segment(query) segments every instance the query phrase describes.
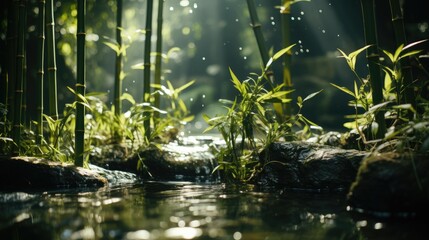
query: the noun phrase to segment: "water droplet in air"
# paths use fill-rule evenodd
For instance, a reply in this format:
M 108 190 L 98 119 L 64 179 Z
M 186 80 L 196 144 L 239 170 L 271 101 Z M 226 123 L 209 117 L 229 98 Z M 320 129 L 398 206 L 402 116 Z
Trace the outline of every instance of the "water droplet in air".
M 202 96 L 203 100 L 206 96 L 204 93 Z
M 304 15 L 304 12 L 302 11 L 299 13 L 302 15 Z
M 205 61 L 207 59 L 204 57 L 202 57 L 202 60 Z
M 175 10 L 173 9 L 175 8 L 171 6 L 169 9 L 171 11 Z
M 239 47 L 240 52 L 242 50 L 244 49 L 241 47 Z
M 190 98 L 190 101 L 193 102 L 193 98 Z
M 296 19 L 293 17 L 291 17 L 291 20 L 294 21 Z
M 197 3 L 194 3 L 193 7 L 196 9 L 198 7 Z
M 238 20 L 240 19 L 235 19 L 236 22 L 240 21 Z
M 185 7 L 189 5 L 189 1 L 187 0 L 181 0 L 180 2 L 180 6 Z
M 318 12 L 321 13 L 324 11 L 321 9 L 320 8 Z
M 327 32 L 323 29 L 322 32 L 323 34 Z
M 300 21 L 301 19 L 301 17 L 297 17 L 297 20 Z

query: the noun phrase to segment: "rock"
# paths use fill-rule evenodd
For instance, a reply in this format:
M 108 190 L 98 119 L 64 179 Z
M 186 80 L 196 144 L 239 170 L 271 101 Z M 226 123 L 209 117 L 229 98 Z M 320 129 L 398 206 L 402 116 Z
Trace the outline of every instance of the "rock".
M 429 213 L 429 158 L 428 154 L 408 154 L 400 155 L 396 153 L 383 153 L 369 156 L 362 164 L 360 168 L 355 182 L 353 183 L 347 196 L 348 202 L 353 209 L 379 215 L 410 216 Z
M 109 186 L 116 186 L 123 185 L 140 183 L 141 179 L 134 173 L 126 172 L 125 171 L 111 170 L 105 169 L 95 165 L 91 164 L 89 164 L 89 169 L 94 172 L 107 179 Z
M 214 168 L 218 165 L 214 155 L 211 152 L 208 145 L 204 144 L 200 145 L 183 145 L 175 143 L 171 143 L 162 146 L 160 149 L 158 148 L 147 149 L 136 155 L 141 158 L 144 165 L 142 177 L 145 179 L 160 181 L 188 181 L 200 183 L 211 183 L 218 182 L 220 179 L 217 172 L 213 173 Z M 135 159 L 134 159 L 134 161 L 140 161 Z
M 10 158 L 6 157 L 2 157 L 0 160 L 0 191 L 6 191 L 11 190 L 15 191 L 20 190 L 34 190 L 39 189 L 44 190 L 48 190 L 64 188 L 85 187 L 102 187 L 108 184 L 107 180 L 99 175 L 87 169 L 83 168 L 51 161 L 44 159 L 29 157 L 14 157 Z
M 261 161 L 265 161 L 266 165 L 255 181 L 259 184 L 262 185 L 311 190 L 348 190 L 351 184 L 355 179 L 360 163 L 369 153 L 363 151 L 343 149 L 335 147 L 311 143 L 301 142 L 278 142 L 272 144 L 268 150 L 261 153 Z M 268 160 L 263 160 L 266 156 Z

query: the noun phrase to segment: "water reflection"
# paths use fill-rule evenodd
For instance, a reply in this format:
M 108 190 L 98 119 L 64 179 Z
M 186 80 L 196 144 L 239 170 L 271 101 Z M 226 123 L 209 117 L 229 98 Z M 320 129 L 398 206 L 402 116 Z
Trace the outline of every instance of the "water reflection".
M 188 183 L 161 183 L 153 182 L 140 185 L 109 188 L 93 191 L 39 193 L 29 200 L 0 202 L 0 239 L 366 239 L 366 235 L 374 237 L 390 236 L 384 239 L 400 239 L 404 236 L 410 237 L 417 236 L 424 228 L 414 224 L 401 224 L 353 216 L 350 212 L 346 211 L 344 194 L 293 192 L 256 189 L 252 186 L 230 187 L 223 185 L 196 185 Z M 393 232 L 402 230 L 402 235 L 395 236 Z

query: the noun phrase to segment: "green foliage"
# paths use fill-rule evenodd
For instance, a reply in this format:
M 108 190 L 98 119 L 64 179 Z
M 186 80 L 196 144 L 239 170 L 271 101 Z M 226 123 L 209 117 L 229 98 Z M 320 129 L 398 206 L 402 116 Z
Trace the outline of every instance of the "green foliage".
M 428 132 L 423 130 L 422 126 L 428 125 L 427 110 L 428 100 L 417 92 L 415 96 L 420 112 L 409 102 L 404 100 L 405 89 L 414 86 L 408 86 L 404 84 L 404 69 L 401 64 L 403 60 L 411 57 L 417 59 L 418 55 L 423 51 L 411 49 L 425 40 L 406 45 L 401 45 L 392 53 L 386 50 L 382 50 L 386 60 L 380 64 L 385 74 L 383 93 L 383 102 L 374 105 L 369 80 L 359 76 L 355 69 L 356 59 L 369 45 L 359 49 L 349 54 L 347 54 L 340 50 L 341 55 L 346 61 L 349 67 L 356 76 L 356 80 L 354 80 L 353 89 L 349 89 L 344 87 L 333 84 L 332 85 L 353 98 L 349 104 L 355 108 L 355 115 L 345 117 L 353 119 L 353 121 L 344 123 L 345 127 L 356 130 L 360 135 L 365 149 L 373 149 L 374 145 L 378 145 L 377 150 L 386 149 L 403 151 L 405 145 L 407 149 L 419 148 L 428 136 Z M 384 112 L 384 118 L 389 125 L 386 133 L 382 138 L 368 141 L 369 136 L 374 139 L 378 130 L 378 125 L 375 120 L 375 115 L 380 111 Z M 386 148 L 395 145 L 395 148 Z M 412 137 L 410 133 L 416 133 Z
M 224 176 L 227 181 L 246 182 L 251 180 L 256 174 L 262 170 L 264 165 L 270 162 L 266 157 L 261 161 L 259 159 L 260 153 L 274 142 L 286 138 L 307 137 L 311 126 L 316 125 L 303 116 L 300 112 L 304 102 L 312 98 L 320 92 L 314 93 L 305 98 L 298 97 L 297 102 L 299 109 L 298 113 L 284 121 L 279 121 L 274 108 L 274 103 L 286 103 L 293 100 L 286 97 L 292 90 L 283 90 L 283 83 L 274 87 L 267 77 L 267 72 L 271 64 L 294 46 L 291 46 L 276 53 L 268 62 L 265 68 L 260 75 L 255 74 L 241 82 L 230 68 L 230 73 L 233 85 L 238 91 L 239 96 L 232 101 L 228 100 L 221 100 L 227 110 L 226 115 L 216 116 L 211 118 L 205 114 L 204 119 L 209 125 L 205 132 L 215 129 L 219 131 L 226 143 L 225 148 L 219 150 L 217 154 L 219 165 L 215 170 L 221 170 Z M 293 128 L 301 128 L 302 130 L 299 135 L 294 134 Z M 267 84 L 272 88 L 269 90 L 265 88 Z

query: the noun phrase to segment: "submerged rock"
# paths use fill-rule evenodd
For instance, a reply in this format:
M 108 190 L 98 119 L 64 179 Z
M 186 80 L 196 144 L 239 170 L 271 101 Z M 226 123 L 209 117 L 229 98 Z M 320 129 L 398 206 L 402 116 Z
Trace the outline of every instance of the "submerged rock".
M 261 158 L 266 164 L 263 170 L 256 180 L 258 184 L 268 186 L 275 186 L 289 188 L 316 190 L 347 190 L 355 179 L 360 163 L 369 154 L 363 151 L 343 149 L 335 147 L 311 143 L 301 142 L 278 142 L 272 144 L 270 148 L 261 154 Z
M 347 197 L 351 207 L 357 210 L 384 216 L 388 216 L 392 215 L 399 216 L 406 216 L 424 214 L 429 213 L 429 158 L 428 154 L 410 154 L 400 155 L 396 153 L 385 153 L 373 155 L 364 160 L 359 170 L 356 180 L 351 187 Z
M 42 189 L 44 190 L 53 189 L 80 187 L 102 187 L 107 185 L 107 180 L 103 177 L 87 169 L 83 168 L 38 158 L 28 157 L 14 157 L 10 158 L 0 158 L 0 190 L 11 190 L 15 191 L 21 189 Z

